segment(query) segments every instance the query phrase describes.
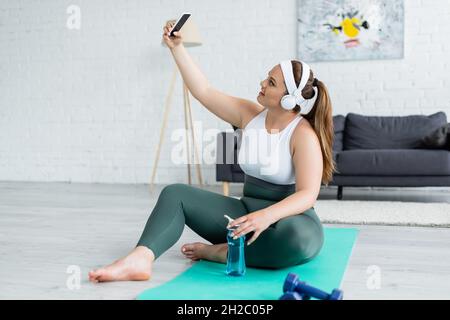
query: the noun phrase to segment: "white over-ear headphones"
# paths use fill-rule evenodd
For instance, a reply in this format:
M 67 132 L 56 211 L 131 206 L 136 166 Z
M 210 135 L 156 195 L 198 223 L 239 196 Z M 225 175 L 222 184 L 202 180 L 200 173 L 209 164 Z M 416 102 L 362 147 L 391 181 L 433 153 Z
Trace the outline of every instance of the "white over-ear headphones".
M 285 60 L 280 63 L 288 93 L 281 98 L 281 105 L 284 109 L 289 110 L 293 109 L 298 104 L 301 108 L 300 113 L 305 114 L 309 113 L 313 108 L 318 95 L 318 90 L 316 86 L 313 86 L 314 92 L 314 96 L 309 99 L 304 98 L 301 93 L 307 82 L 310 74 L 310 69 L 309 65 L 303 62 L 298 60 L 302 65 L 302 74 L 300 82 L 299 87 L 296 86 L 293 71 L 291 60 Z

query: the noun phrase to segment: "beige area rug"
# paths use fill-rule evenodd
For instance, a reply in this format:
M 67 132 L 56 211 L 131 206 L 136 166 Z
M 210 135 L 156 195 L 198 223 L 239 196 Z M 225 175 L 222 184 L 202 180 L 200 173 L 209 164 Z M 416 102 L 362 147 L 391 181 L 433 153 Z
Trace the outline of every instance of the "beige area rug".
M 421 226 L 450 227 L 450 203 L 431 203 L 409 202 L 373 201 L 318 200 L 314 207 L 318 215 L 323 223 L 363 224 L 386 225 Z

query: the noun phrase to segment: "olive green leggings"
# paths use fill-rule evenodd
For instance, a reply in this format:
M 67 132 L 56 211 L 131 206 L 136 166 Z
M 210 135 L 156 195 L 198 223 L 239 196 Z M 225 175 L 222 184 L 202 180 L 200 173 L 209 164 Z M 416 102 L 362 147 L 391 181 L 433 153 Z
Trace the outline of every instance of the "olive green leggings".
M 227 225 L 228 221 L 224 217 L 224 213 L 234 219 L 260 209 L 270 206 L 295 192 L 295 185 L 281 185 L 273 184 L 251 176 L 246 175 L 243 191 L 243 197 L 239 199 L 204 190 L 190 185 L 177 183 L 164 187 L 150 216 L 139 240 L 137 246 L 145 246 L 152 250 L 156 259 L 177 242 L 182 234 L 185 225 L 189 226 L 196 233 L 213 244 L 226 243 Z M 245 257 L 246 265 L 250 267 L 269 268 L 281 268 L 304 263 L 314 258 L 319 252 L 323 244 L 323 231 L 321 223 L 312 207 L 302 213 L 284 218 L 274 223 L 261 233 L 257 239 L 250 245 L 245 247 Z M 246 234 L 246 240 L 250 239 L 254 232 Z

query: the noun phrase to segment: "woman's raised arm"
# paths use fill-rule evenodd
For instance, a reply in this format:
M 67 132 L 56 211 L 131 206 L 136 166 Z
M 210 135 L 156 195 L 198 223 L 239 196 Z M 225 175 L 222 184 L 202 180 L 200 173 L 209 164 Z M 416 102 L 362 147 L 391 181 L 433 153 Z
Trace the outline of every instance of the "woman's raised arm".
M 249 100 L 228 95 L 212 87 L 206 77 L 194 61 L 182 43 L 180 32 L 175 32 L 175 37 L 167 37 L 172 26 L 169 22 L 164 29 L 164 33 L 163 38 L 168 47 L 169 47 L 183 79 L 189 90 L 196 99 L 210 111 L 223 120 L 239 128 L 242 128 L 243 120 L 248 115 L 253 115 L 262 109 L 258 104 Z

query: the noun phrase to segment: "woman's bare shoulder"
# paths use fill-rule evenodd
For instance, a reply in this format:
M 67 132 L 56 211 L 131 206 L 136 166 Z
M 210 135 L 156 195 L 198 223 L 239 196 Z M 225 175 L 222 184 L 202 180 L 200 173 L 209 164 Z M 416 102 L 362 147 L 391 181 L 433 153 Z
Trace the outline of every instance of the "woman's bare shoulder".
M 297 145 L 296 141 L 304 141 L 307 139 L 316 143 L 320 145 L 317 135 L 313 127 L 307 119 L 303 117 L 296 126 L 292 134 L 291 142 L 290 145 L 292 153 L 295 151 L 295 146 Z
M 309 121 L 309 120 L 304 117 L 302 117 L 302 118 L 298 123 L 295 129 L 294 133 L 297 132 L 315 132 L 313 127 Z

